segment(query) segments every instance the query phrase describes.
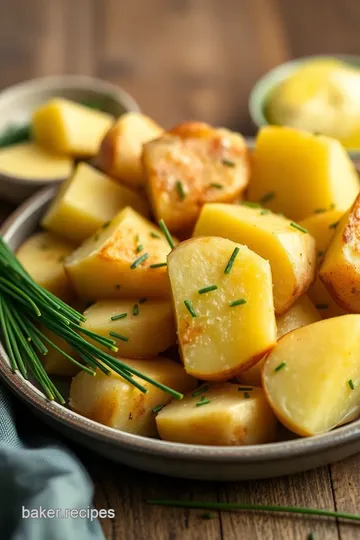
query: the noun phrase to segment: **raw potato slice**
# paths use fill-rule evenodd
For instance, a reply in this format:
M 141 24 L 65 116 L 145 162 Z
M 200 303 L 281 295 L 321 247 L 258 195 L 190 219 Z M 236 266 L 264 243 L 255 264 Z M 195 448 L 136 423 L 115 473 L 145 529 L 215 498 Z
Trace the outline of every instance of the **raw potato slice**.
M 69 301 L 74 295 L 69 279 L 64 270 L 64 259 L 74 251 L 72 246 L 56 236 L 45 232 L 40 232 L 32 235 L 23 243 L 17 252 L 17 258 L 34 280 L 40 285 L 65 301 Z
M 233 446 L 260 444 L 272 442 L 275 436 L 277 421 L 266 399 L 264 391 L 260 388 L 249 388 L 245 392 L 237 390 L 240 386 L 226 382 L 206 384 L 180 401 L 174 401 L 162 409 L 156 417 L 157 428 L 162 439 L 175 442 L 193 444 Z M 200 394 L 198 393 L 202 387 L 204 391 Z
M 311 235 L 315 238 L 317 250 L 317 263 L 319 269 L 322 260 L 335 232 L 335 225 L 342 217 L 345 212 L 334 210 L 318 213 L 300 222 L 300 225 L 306 228 Z M 309 288 L 308 295 L 312 301 L 320 311 L 322 318 L 328 318 L 342 315 L 347 313 L 334 300 L 317 274 L 315 283 Z
M 352 207 L 344 216 L 336 227 L 334 236 L 324 257 L 319 273 L 321 279 L 337 303 L 346 310 L 351 312 L 360 313 L 360 260 L 359 256 L 360 224 L 360 196 L 358 196 Z
M 320 314 L 306 295 L 302 296 L 304 297 L 299 298 L 293 306 L 284 314 L 276 318 L 277 332 L 277 338 L 278 340 L 287 333 L 298 328 L 321 320 Z M 240 373 L 238 377 L 238 380 L 246 384 L 257 386 L 262 386 L 262 381 L 261 376 L 262 370 L 266 357 L 265 357 L 248 370 Z
M 102 142 L 97 160 L 97 164 L 105 173 L 126 183 L 130 186 L 135 187 L 144 185 L 145 179 L 141 157 L 144 144 L 156 138 L 161 136 L 164 130 L 150 118 L 140 113 L 134 112 L 130 112 L 121 116 L 106 134 Z
M 117 355 L 124 356 L 128 358 L 151 358 L 164 351 L 176 343 L 176 337 L 175 324 L 172 306 L 170 301 L 154 300 L 149 300 L 145 303 L 139 304 L 137 300 L 109 300 L 95 303 L 85 311 L 84 315 L 88 319 L 81 325 L 86 329 L 106 337 L 112 332 L 124 337 L 128 341 L 112 336 L 118 348 Z M 122 318 L 110 319 L 122 314 Z
M 114 121 L 112 116 L 99 110 L 95 110 L 75 102 L 64 99 L 57 98 L 46 103 L 35 110 L 32 120 L 32 133 L 35 141 L 39 144 L 51 150 L 69 155 L 83 157 L 91 157 L 97 154 L 102 139 Z
M 360 415 L 360 315 L 347 315 L 317 322 L 286 334 L 268 356 L 263 369 L 263 385 L 270 404 L 280 421 L 289 429 L 302 436 L 314 435 L 328 431 L 337 426 L 349 422 Z
M 124 207 L 130 206 L 142 214 L 148 215 L 147 204 L 139 195 L 127 188 L 118 184 L 86 163 L 79 163 L 72 177 L 64 183 L 42 220 L 43 227 L 59 234 L 79 244 L 89 237 L 101 226 L 109 221 Z
M 216 129 L 204 123 L 186 123 L 175 127 L 162 137 L 144 146 L 143 161 L 148 183 L 148 191 L 154 213 L 157 219 L 163 218 L 171 232 L 191 231 L 199 215 L 202 205 L 207 202 L 232 202 L 238 199 L 248 184 L 249 176 L 249 156 L 244 138 L 239 134 L 223 129 Z
M 243 205 L 217 204 L 208 204 L 203 207 L 195 229 L 193 236 L 206 236 L 211 235 L 224 237 L 247 246 L 270 263 L 274 288 L 274 304 L 277 315 L 287 311 L 294 303 L 309 287 L 315 278 L 316 262 L 316 252 L 314 238 L 291 225 L 292 222 L 285 218 L 259 208 L 253 208 Z
M 266 126 L 259 131 L 254 152 L 254 170 L 249 187 L 248 196 L 251 201 L 259 201 L 273 195 L 266 203 L 267 207 L 276 212 L 282 212 L 288 217 L 295 220 L 303 219 L 314 213 L 315 209 L 328 209 L 332 207 L 346 211 L 353 202 L 359 191 L 359 180 L 354 166 L 340 142 L 334 139 L 283 126 Z
M 73 379 L 70 390 L 70 407 L 80 414 L 98 422 L 116 429 L 149 437 L 155 437 L 157 433 L 155 408 L 168 403 L 172 400 L 171 395 L 157 388 L 134 375 L 134 379 L 148 389 L 148 393 L 144 394 L 118 375 L 112 371 L 110 376 L 104 374 L 98 370 L 96 376 L 92 376 L 85 372 L 81 372 Z M 181 365 L 169 359 L 163 358 L 148 360 L 131 360 L 121 358 L 121 361 L 142 373 L 182 393 L 190 392 L 197 386 L 197 381 L 186 373 Z
M 175 310 L 179 345 L 184 365 L 187 372 L 203 380 L 226 380 L 236 373 L 250 368 L 268 351 L 272 349 L 276 341 L 276 330 L 272 292 L 270 264 L 246 247 L 222 238 L 210 237 L 200 237 L 183 242 L 172 251 L 168 258 L 168 268 Z M 235 249 L 239 250 L 229 273 L 224 272 Z M 197 291 L 216 284 L 218 289 L 202 294 Z M 184 302 L 190 302 L 193 310 L 193 317 Z M 231 306 L 232 302 L 245 300 L 244 304 Z
M 72 159 L 66 156 L 50 152 L 33 143 L 25 142 L 0 149 L 0 171 L 4 174 L 19 178 L 23 178 L 31 180 L 63 180 L 69 177 L 72 171 L 73 163 Z
M 96 300 L 122 298 L 170 298 L 170 286 L 166 266 L 155 268 L 149 268 L 152 264 L 166 263 L 166 258 L 170 248 L 165 238 L 157 227 L 130 208 L 129 206 L 118 214 L 106 228 L 100 229 L 97 233 L 82 244 L 65 262 L 65 267 L 79 297 L 85 300 Z M 143 249 L 139 251 L 141 245 Z

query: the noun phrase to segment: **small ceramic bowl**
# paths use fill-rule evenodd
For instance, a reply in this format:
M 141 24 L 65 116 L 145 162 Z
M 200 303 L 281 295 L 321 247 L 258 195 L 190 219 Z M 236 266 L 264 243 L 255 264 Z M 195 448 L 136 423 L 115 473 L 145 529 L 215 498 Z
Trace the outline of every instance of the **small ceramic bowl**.
M 279 84 L 297 70 L 301 64 L 307 61 L 323 58 L 336 58 L 355 67 L 360 67 L 360 56 L 354 55 L 323 55 L 319 56 L 309 56 L 289 61 L 271 70 L 258 80 L 253 89 L 250 95 L 249 102 L 249 111 L 252 121 L 258 129 L 261 126 L 269 124 L 265 112 L 265 108 L 269 97 Z M 349 150 L 350 156 L 354 159 L 360 159 L 360 149 Z
M 98 79 L 85 76 L 69 75 L 39 78 L 15 85 L 0 92 L 0 137 L 10 128 L 21 127 L 29 123 L 32 113 L 38 106 L 55 97 L 62 97 L 77 102 L 88 102 L 98 106 L 102 110 L 111 114 L 116 118 L 125 112 L 140 110 L 138 104 L 130 95 L 120 88 L 110 83 Z M 0 197 L 17 203 L 23 200 L 39 189 L 48 185 L 60 182 L 64 179 L 50 180 L 30 180 L 14 177 L 0 173 Z

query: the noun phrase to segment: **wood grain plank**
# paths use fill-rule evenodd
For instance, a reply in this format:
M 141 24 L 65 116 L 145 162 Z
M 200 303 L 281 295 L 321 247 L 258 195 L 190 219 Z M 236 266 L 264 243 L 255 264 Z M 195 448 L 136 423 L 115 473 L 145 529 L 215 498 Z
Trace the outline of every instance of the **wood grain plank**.
M 360 472 L 360 454 L 334 464 L 330 466 L 332 480 L 332 484 L 335 498 L 336 510 L 354 513 L 359 513 Z M 360 537 L 360 527 L 358 523 L 357 524 L 341 521 L 339 527 L 341 540 L 358 540 Z

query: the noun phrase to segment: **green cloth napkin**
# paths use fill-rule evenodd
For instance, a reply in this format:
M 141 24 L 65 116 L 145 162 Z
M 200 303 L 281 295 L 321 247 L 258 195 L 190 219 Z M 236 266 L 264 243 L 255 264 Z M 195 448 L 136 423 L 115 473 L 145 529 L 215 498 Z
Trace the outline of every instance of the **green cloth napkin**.
M 73 453 L 60 442 L 47 426 L 37 419 L 0 384 L 0 540 L 100 540 L 104 538 L 98 520 L 75 518 L 23 518 L 29 513 L 23 510 L 60 509 L 59 517 L 67 509 L 92 509 L 93 486 L 83 466 Z

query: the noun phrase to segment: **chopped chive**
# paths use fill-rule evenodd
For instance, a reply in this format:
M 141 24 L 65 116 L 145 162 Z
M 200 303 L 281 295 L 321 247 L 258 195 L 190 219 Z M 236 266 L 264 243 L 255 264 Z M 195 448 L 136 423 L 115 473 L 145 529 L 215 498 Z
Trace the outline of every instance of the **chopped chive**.
M 229 303 L 229 306 L 232 307 L 238 306 L 247 303 L 246 299 L 240 299 L 233 301 Z
M 192 394 L 193 397 L 195 397 L 199 395 L 204 392 L 205 392 L 210 389 L 210 387 L 209 385 L 205 385 L 205 386 L 199 388 L 195 390 Z
M 163 262 L 161 263 L 157 263 L 150 265 L 150 268 L 159 268 L 167 266 L 167 262 Z
M 234 167 L 236 166 L 235 162 L 226 158 L 222 159 L 222 164 L 229 167 Z
M 144 262 L 149 256 L 149 254 L 148 253 L 144 253 L 144 254 L 137 258 L 130 266 L 131 269 L 134 269 Z
M 204 399 L 201 401 L 196 403 L 196 405 L 197 407 L 208 404 L 212 401 L 211 400 L 204 398 L 206 399 Z
M 115 332 L 110 332 L 109 335 L 116 338 L 126 342 L 129 341 L 129 338 L 120 334 L 119 334 Z
M 316 304 L 316 308 L 319 310 L 321 310 L 328 309 L 329 307 L 329 305 L 327 304 Z
M 201 294 L 205 294 L 205 293 L 213 291 L 218 289 L 218 286 L 216 285 L 211 285 L 209 286 L 208 286 L 198 290 L 198 293 Z
M 155 407 L 152 410 L 153 413 L 157 413 L 162 410 L 162 407 L 163 409 L 165 405 L 159 405 Z
M 143 251 L 144 248 L 142 244 L 139 244 L 136 248 L 136 252 L 138 253 L 142 251 Z
M 127 317 L 127 313 L 123 312 L 125 313 L 118 314 L 111 317 L 111 320 L 114 321 L 125 318 Z
M 189 312 L 194 319 L 197 315 L 190 301 L 191 300 L 184 300 L 184 303 Z
M 259 202 L 262 204 L 264 204 L 268 202 L 274 198 L 275 196 L 275 192 L 268 192 L 261 198 Z
M 348 382 L 348 384 L 352 391 L 353 390 L 355 389 L 355 386 L 351 378 Z
M 172 250 L 175 246 L 175 245 L 172 238 L 170 233 L 163 219 L 162 218 L 159 222 L 159 226 L 162 231 L 164 234 L 168 242 L 168 243 Z
M 259 208 L 262 206 L 259 203 L 250 201 L 241 201 L 240 205 L 246 206 L 252 208 Z
M 153 239 L 154 238 L 160 239 L 161 238 L 160 235 L 159 235 L 156 233 L 152 231 L 151 230 L 150 235 Z
M 290 225 L 291 226 L 296 229 L 304 233 L 305 233 L 309 232 L 304 228 L 298 224 L 294 222 L 291 222 Z
M 240 250 L 238 247 L 235 247 L 231 256 L 228 262 L 224 271 L 225 274 L 229 274 L 231 270 L 235 260 Z
M 266 215 L 272 212 L 268 209 L 264 209 L 260 211 L 260 215 Z
M 318 214 L 326 212 L 326 209 L 322 208 L 318 208 L 313 211 L 315 212 L 313 213 Z
M 184 189 L 183 185 L 181 181 L 177 181 L 175 185 L 180 199 L 183 200 L 186 198 L 186 193 Z
M 107 221 L 103 223 L 102 228 L 105 229 L 111 224 L 111 221 Z
M 139 303 L 142 304 L 146 302 L 147 302 L 148 299 L 146 297 L 142 297 L 139 299 Z
M 217 189 L 223 189 L 224 186 L 222 184 L 218 183 L 211 183 L 208 185 L 212 188 Z
M 206 400 L 207 399 L 206 396 L 202 395 L 204 396 L 201 396 L 200 400 L 201 402 Z
M 121 284 L 116 284 L 115 287 L 118 291 L 119 290 L 121 286 L 119 285 Z
M 213 517 L 210 512 L 206 512 L 200 516 L 202 517 L 200 518 L 207 520 L 209 520 L 213 518 Z
M 274 369 L 275 372 L 279 371 L 285 367 L 287 365 L 285 364 L 287 363 L 283 362 L 281 363 L 276 367 Z
M 250 398 L 250 394 L 248 392 L 244 392 L 244 398 L 246 399 Z
M 247 392 L 247 391 L 251 391 L 254 389 L 251 387 L 238 387 L 238 391 L 242 391 Z
M 138 304 L 134 304 L 133 308 L 132 313 L 133 316 L 137 316 L 139 313 L 139 308 Z
M 333 228 L 335 229 L 339 223 L 339 220 L 329 225 L 329 229 Z

